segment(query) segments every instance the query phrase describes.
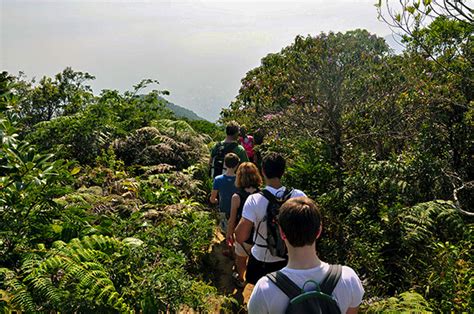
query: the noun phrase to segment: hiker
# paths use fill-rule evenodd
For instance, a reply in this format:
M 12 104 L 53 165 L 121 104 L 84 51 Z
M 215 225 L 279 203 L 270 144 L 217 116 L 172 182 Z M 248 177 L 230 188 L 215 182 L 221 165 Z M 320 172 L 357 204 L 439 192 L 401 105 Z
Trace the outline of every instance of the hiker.
M 233 194 L 231 201 L 231 209 L 229 221 L 228 221 L 226 237 L 228 243 L 234 244 L 235 252 L 235 264 L 236 272 L 232 274 L 237 286 L 243 288 L 245 284 L 245 280 L 244 276 L 247 265 L 247 260 L 253 243 L 251 237 L 241 244 L 234 241 L 234 230 L 242 215 L 243 206 L 248 196 L 259 191 L 259 188 L 263 181 L 257 168 L 252 162 L 244 162 L 238 167 L 235 184 L 239 191 Z
M 288 264 L 281 271 L 270 274 L 261 278 L 257 283 L 251 295 L 248 305 L 248 313 L 324 313 L 357 313 L 364 291 L 361 281 L 355 272 L 350 267 L 337 265 L 330 265 L 320 260 L 316 251 L 316 240 L 321 234 L 322 227 L 319 207 L 310 199 L 306 197 L 299 197 L 288 200 L 281 206 L 278 217 L 281 235 L 288 249 Z M 316 282 L 324 294 L 333 297 L 329 298 L 314 292 L 316 288 Z M 294 297 L 302 294 L 303 287 L 305 292 L 305 298 L 300 297 L 298 303 Z M 288 294 L 292 296 L 294 301 L 290 303 Z
M 247 156 L 249 160 L 250 161 L 254 163 L 256 162 L 255 158 L 254 145 L 254 140 L 253 136 L 249 135 L 246 134 L 246 130 L 244 126 L 243 126 L 241 127 L 240 128 L 240 133 L 239 142 L 241 146 L 245 149 Z
M 219 175 L 223 174 L 224 168 L 224 158 L 226 154 L 232 152 L 236 154 L 239 158 L 241 162 L 249 161 L 245 150 L 238 142 L 239 132 L 239 125 L 235 121 L 231 121 L 226 127 L 226 138 L 222 141 L 215 144 L 211 151 L 211 155 L 209 160 L 210 172 L 210 176 L 214 178 Z
M 238 191 L 235 185 L 236 171 L 240 161 L 238 156 L 233 153 L 229 153 L 225 156 L 224 161 L 225 173 L 214 178 L 212 191 L 211 192 L 210 201 L 213 205 L 219 203 L 220 216 L 219 217 L 220 225 L 222 232 L 226 232 L 227 228 L 227 222 L 230 216 L 231 203 L 231 199 L 234 193 Z M 224 250 L 224 255 L 230 255 L 229 250 Z
M 255 132 L 253 137 L 254 139 L 254 161 L 253 161 L 257 166 L 260 171 L 261 171 L 262 165 L 262 158 L 261 153 L 262 149 L 261 145 L 263 144 L 264 140 L 265 132 L 264 130 L 259 128 Z
M 252 232 L 252 228 L 255 228 L 253 235 L 254 246 L 252 247 L 247 266 L 246 279 L 248 283 L 254 284 L 262 277 L 271 272 L 281 269 L 286 265 L 287 259 L 283 241 L 277 238 L 279 235 L 274 216 L 282 202 L 292 197 L 305 196 L 302 191 L 295 189 L 288 189 L 282 186 L 281 179 L 284 173 L 286 164 L 285 160 L 280 154 L 274 153 L 270 153 L 262 160 L 262 171 L 266 186 L 261 192 L 249 196 L 246 201 L 243 208 L 242 217 L 235 231 L 235 235 L 237 243 L 242 243 L 249 238 Z M 271 217 L 267 215 L 271 213 Z

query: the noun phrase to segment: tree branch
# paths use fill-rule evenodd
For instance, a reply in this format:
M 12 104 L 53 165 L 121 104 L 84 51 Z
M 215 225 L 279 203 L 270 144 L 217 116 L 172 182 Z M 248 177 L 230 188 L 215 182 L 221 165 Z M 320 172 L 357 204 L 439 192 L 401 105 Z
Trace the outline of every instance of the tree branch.
M 463 210 L 458 197 L 458 193 L 462 190 L 467 187 L 471 187 L 470 188 L 474 187 L 474 181 L 469 181 L 471 182 L 464 183 L 459 187 L 454 189 L 453 193 L 454 205 L 455 209 L 462 214 L 470 217 L 474 217 L 474 213 L 469 211 Z

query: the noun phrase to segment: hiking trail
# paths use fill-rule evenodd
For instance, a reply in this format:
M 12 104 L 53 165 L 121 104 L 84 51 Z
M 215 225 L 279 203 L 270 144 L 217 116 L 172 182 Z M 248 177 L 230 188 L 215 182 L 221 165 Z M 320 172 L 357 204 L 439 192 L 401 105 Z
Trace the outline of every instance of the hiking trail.
M 246 306 L 254 285 L 248 284 L 243 288 L 238 288 L 234 283 L 232 276 L 234 260 L 222 254 L 226 246 L 225 237 L 216 227 L 212 246 L 211 244 L 209 259 L 214 266 L 214 269 L 209 272 L 213 272 L 214 284 L 218 290 L 219 294 L 234 298 L 239 304 L 232 304 L 232 313 L 247 313 Z M 220 312 L 227 312 L 227 310 L 220 309 Z

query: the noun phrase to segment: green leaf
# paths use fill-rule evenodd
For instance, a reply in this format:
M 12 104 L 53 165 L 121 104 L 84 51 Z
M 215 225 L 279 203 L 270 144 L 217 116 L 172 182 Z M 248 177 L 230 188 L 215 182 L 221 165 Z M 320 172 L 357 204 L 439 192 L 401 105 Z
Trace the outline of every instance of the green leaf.
M 414 14 L 415 10 L 416 10 L 414 6 L 407 6 L 406 8 L 406 12 L 407 10 L 410 14 Z
M 51 228 L 53 231 L 53 232 L 58 233 L 58 234 L 62 232 L 63 227 L 59 225 L 55 224 L 53 224 L 52 223 Z
M 123 242 L 126 245 L 137 247 L 142 245 L 144 242 L 141 240 L 137 238 L 131 237 L 130 237 L 123 239 L 122 243 Z
M 74 167 L 70 172 L 71 175 L 75 175 L 79 173 L 81 169 L 81 167 Z

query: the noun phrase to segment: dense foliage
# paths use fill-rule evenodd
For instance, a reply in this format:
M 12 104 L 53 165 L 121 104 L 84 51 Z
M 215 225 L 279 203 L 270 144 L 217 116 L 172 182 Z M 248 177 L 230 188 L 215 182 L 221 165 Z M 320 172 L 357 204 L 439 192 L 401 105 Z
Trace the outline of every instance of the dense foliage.
M 54 80 L 45 77 L 35 86 L 5 73 L 1 75 L 0 163 L 0 312 L 20 311 L 31 312 L 87 312 L 123 312 L 136 311 L 153 313 L 179 310 L 184 307 L 209 310 L 218 303 L 208 301 L 220 299 L 215 288 L 205 281 L 201 260 L 207 253 L 214 235 L 215 219 L 199 202 L 206 198 L 205 167 L 202 162 L 206 157 L 210 136 L 198 133 L 185 121 L 176 121 L 157 99 L 158 92 L 135 96 L 139 90 L 152 81 L 145 81 L 136 86 L 134 92 L 105 91 L 99 96 L 94 96 L 82 84 L 90 75 L 67 69 Z M 50 114 L 45 112 L 45 104 L 49 104 Z M 54 92 L 49 93 L 47 86 L 53 86 Z M 40 91 L 42 104 L 37 96 Z
M 363 279 L 366 292 L 365 310 L 376 312 L 405 310 L 467 311 L 474 307 L 472 296 L 473 265 L 471 256 L 473 235 L 472 192 L 474 174 L 473 73 L 473 25 L 441 15 L 425 28 L 420 25 L 404 39 L 407 47 L 403 55 L 393 55 L 383 40 L 363 30 L 303 37 L 297 36 L 293 44 L 263 58 L 260 66 L 248 72 L 243 79 L 239 94 L 230 107 L 222 112 L 221 121 L 235 120 L 246 125 L 253 132 L 266 132 L 265 144 L 258 147 L 262 152 L 274 150 L 284 153 L 290 162 L 285 184 L 301 188 L 321 204 L 324 211 L 324 233 L 317 247 L 323 260 L 347 264 L 355 268 Z

